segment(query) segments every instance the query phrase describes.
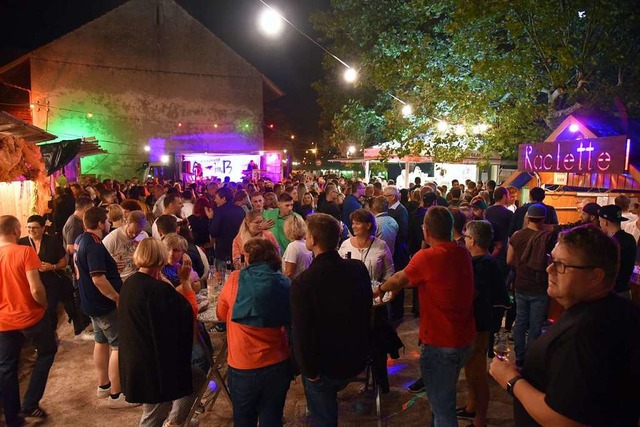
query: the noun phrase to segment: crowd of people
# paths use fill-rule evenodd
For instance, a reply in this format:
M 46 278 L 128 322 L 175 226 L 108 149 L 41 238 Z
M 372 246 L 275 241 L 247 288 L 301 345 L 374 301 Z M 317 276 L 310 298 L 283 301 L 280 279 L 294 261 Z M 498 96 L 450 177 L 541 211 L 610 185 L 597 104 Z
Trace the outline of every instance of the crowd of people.
M 239 182 L 215 179 L 195 183 L 93 179 L 57 188 L 49 211 L 29 217 L 26 225 L 7 215 L 0 217 L 0 386 L 6 424 L 11 427 L 48 416 L 40 403 L 57 349 L 58 303 L 63 305 L 77 340 L 93 340 L 97 399 L 106 399 L 108 408 L 123 409 L 142 405 L 141 427 L 184 425 L 211 368 L 213 349 L 206 329 L 198 319 L 198 294 L 211 270 L 230 268 L 217 303 L 218 332 L 227 333 L 229 380 L 235 426 L 280 426 L 290 381 L 301 374 L 312 426 L 338 425 L 337 393 L 369 366 L 381 393 L 390 391 L 386 359 L 398 357 L 403 344 L 395 330 L 405 317 L 405 306 L 419 319 L 420 377 L 408 388 L 411 393 L 426 392 L 436 426 L 458 426 L 458 419 L 468 419 L 475 427 L 486 426 L 490 399 L 487 360 L 491 376 L 514 397 L 515 425 L 636 425 L 640 411 L 640 354 L 637 263 L 640 219 L 630 211 L 630 198 L 621 194 L 611 206 L 581 201 L 579 222 L 560 225 L 554 207 L 544 203 L 545 189 L 529 189 L 529 203 L 519 204 L 517 188 L 496 186 L 495 182 L 452 181 L 450 188 L 417 180 L 407 189 L 399 190 L 393 182 L 348 180 L 300 174 L 277 183 L 262 179 Z M 18 383 L 18 360 L 23 338 L 31 340 L 37 351 L 36 362 L 22 403 Z M 505 334 L 513 341 L 514 360 L 494 352 L 494 334 Z M 465 406 L 456 407 L 456 384 L 463 368 L 469 389 Z M 554 316 L 551 305 L 558 304 L 564 313 Z

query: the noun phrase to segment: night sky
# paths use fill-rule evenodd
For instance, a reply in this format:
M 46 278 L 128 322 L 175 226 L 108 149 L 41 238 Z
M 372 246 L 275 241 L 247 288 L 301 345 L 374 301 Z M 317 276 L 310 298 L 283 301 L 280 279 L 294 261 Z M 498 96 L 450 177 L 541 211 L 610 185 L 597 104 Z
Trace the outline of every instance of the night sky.
M 319 108 L 316 103 L 316 93 L 310 86 L 312 82 L 321 79 L 323 70 L 321 66 L 322 50 L 287 25 L 282 35 L 276 39 L 269 39 L 259 32 L 256 24 L 258 15 L 264 7 L 258 0 L 175 0 L 182 7 L 286 92 L 286 96 L 269 105 L 282 111 L 297 134 L 311 138 L 319 134 L 317 126 Z M 0 65 L 22 54 L 39 47 L 75 29 L 126 2 L 126 0 L 0 0 Z M 329 0 L 266 0 L 268 4 L 279 9 L 285 17 L 306 33 L 316 38 L 308 18 L 314 11 L 329 8 Z

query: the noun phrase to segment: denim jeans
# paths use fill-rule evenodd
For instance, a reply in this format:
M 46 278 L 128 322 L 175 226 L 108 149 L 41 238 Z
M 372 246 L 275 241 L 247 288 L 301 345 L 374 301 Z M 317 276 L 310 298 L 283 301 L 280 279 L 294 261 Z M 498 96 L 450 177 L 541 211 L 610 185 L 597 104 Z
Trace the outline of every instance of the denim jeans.
M 20 425 L 21 421 L 19 414 L 21 409 L 32 410 L 37 407 L 44 393 L 48 376 L 57 350 L 57 345 L 50 318 L 45 315 L 41 320 L 34 325 L 25 329 L 0 332 L 0 394 L 3 398 L 5 419 L 8 426 Z M 18 373 L 20 354 L 24 338 L 29 339 L 37 351 L 37 355 L 22 407 L 20 401 Z
M 458 427 L 456 412 L 456 387 L 460 372 L 472 354 L 473 345 L 456 348 L 435 347 L 430 345 L 421 344 L 422 352 L 420 358 L 420 366 L 426 392 L 433 413 L 432 425 L 436 427 Z
M 228 367 L 228 383 L 233 406 L 233 418 L 235 427 L 256 427 L 259 421 L 260 426 L 271 427 L 278 427 L 282 426 L 283 409 L 292 378 L 290 360 L 262 368 L 247 370 L 242 370 Z
M 351 380 L 349 379 L 333 379 L 322 376 L 316 381 L 311 381 L 303 375 L 303 383 L 307 402 L 307 406 L 312 419 L 311 424 L 315 427 L 336 427 L 338 424 L 338 412 L 337 393 L 346 387 Z
M 549 298 L 547 294 L 528 294 L 516 291 L 516 304 L 517 308 L 515 324 L 513 330 L 514 345 L 516 358 L 516 362 L 520 367 L 524 361 L 526 351 L 533 342 L 540 336 L 541 332 L 542 326 L 547 317 L 548 304 Z

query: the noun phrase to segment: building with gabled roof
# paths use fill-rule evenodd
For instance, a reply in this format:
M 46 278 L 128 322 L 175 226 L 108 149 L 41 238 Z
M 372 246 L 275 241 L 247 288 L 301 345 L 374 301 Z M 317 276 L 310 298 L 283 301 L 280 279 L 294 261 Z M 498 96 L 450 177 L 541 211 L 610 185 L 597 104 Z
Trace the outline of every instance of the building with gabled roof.
M 280 89 L 175 2 L 171 0 L 131 0 L 60 38 L 23 56 L 0 68 L 0 79 L 6 87 L 2 95 L 10 99 L 12 114 L 22 117 L 30 115 L 33 124 L 64 139 L 70 139 L 95 136 L 107 153 L 82 159 L 82 173 L 123 179 L 139 174 L 144 163 L 158 162 L 167 155 L 173 165 L 178 152 L 256 152 L 263 149 L 263 107 L 265 102 L 283 95 Z

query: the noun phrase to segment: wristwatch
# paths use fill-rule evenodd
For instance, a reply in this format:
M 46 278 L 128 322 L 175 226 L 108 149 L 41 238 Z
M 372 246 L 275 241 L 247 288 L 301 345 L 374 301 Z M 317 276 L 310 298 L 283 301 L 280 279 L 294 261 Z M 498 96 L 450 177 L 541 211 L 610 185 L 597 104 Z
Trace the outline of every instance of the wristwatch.
M 513 392 L 513 388 L 518 381 L 523 379 L 524 378 L 520 375 L 518 375 L 507 382 L 507 386 L 506 389 L 507 393 L 511 396 L 514 396 Z

